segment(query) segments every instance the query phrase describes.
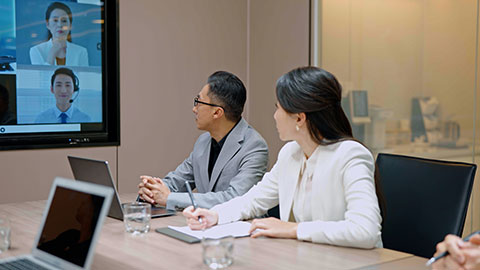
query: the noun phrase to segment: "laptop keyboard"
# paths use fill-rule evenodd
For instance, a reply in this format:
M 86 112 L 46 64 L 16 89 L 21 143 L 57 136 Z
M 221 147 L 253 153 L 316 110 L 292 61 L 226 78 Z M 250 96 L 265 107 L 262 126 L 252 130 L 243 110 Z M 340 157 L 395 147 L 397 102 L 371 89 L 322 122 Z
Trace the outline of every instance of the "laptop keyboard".
M 28 259 L 17 259 L 17 260 L 6 262 L 0 264 L 0 270 L 48 270 L 48 269 Z

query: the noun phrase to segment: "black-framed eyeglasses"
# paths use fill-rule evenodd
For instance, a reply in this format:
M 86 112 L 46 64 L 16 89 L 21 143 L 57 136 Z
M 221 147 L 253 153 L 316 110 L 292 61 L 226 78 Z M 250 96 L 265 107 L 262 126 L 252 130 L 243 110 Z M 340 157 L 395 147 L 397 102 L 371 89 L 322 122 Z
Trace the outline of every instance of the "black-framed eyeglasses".
M 199 99 L 199 97 L 195 97 L 194 100 L 194 106 L 195 108 L 198 104 L 202 104 L 215 107 L 219 107 L 225 110 L 223 106 L 215 104 L 205 102 L 197 100 Z

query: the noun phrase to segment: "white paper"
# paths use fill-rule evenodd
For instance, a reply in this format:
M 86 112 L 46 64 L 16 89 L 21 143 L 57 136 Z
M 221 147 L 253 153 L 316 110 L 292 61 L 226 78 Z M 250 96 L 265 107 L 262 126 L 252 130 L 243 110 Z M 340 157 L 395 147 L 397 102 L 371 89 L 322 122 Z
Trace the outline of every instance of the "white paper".
M 168 226 L 169 228 L 180 232 L 199 239 L 206 238 L 215 238 L 213 239 L 221 238 L 227 236 L 239 237 L 250 236 L 249 231 L 251 224 L 247 222 L 241 221 L 219 225 L 214 226 L 204 231 L 198 230 L 192 230 L 187 226 L 180 227 L 176 226 Z

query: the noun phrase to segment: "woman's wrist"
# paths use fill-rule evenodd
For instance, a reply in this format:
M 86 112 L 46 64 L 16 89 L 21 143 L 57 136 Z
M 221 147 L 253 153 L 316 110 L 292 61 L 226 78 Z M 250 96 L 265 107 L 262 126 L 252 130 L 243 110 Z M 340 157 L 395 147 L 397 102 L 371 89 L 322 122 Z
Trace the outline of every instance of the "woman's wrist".
M 292 223 L 292 227 L 291 236 L 293 239 L 298 239 L 297 234 L 298 227 L 298 223 L 296 223 L 290 222 Z

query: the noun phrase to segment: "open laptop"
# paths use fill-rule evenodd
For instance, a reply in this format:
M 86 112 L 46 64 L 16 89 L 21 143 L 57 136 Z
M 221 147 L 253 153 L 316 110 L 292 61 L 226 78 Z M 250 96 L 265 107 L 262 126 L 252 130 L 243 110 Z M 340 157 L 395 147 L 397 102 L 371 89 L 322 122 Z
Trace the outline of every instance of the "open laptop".
M 92 261 L 97 240 L 107 212 L 110 206 L 113 193 L 112 188 L 94 184 L 75 181 L 57 177 L 53 183 L 43 215 L 41 224 L 35 240 L 31 254 L 7 258 L 0 260 L 0 269 L 89 269 Z
M 123 220 L 123 209 L 118 194 L 116 191 L 113 178 L 110 171 L 109 166 L 107 161 L 96 160 L 71 156 L 67 156 L 75 179 L 77 180 L 89 182 L 106 186 L 111 187 L 115 189 L 115 195 L 109 211 L 108 216 L 116 219 Z M 152 206 L 151 211 L 151 218 L 175 215 L 177 211 L 167 209 L 163 207 Z

